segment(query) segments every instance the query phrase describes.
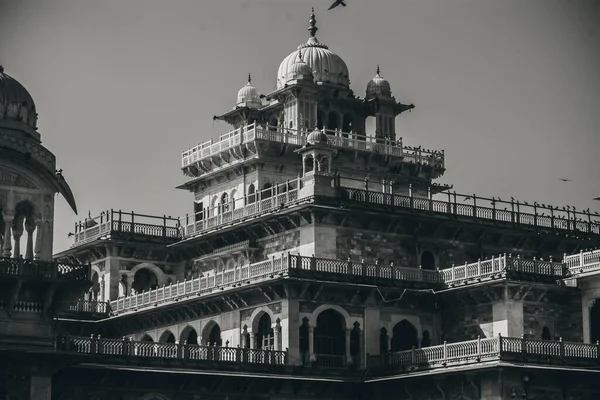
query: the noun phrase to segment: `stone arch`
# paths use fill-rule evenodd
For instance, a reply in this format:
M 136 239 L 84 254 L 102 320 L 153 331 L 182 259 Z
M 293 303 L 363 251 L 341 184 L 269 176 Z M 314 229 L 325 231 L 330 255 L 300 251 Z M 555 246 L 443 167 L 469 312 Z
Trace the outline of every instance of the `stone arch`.
M 138 290 L 135 286 L 135 279 L 136 273 L 141 270 L 147 270 L 153 273 L 156 278 L 156 286 L 161 286 L 165 284 L 166 278 L 164 273 L 157 265 L 150 263 L 141 263 L 135 266 L 129 273 L 133 279 L 132 283 L 132 287 Z
M 205 326 L 202 330 L 202 339 L 203 343 L 206 343 L 212 345 L 216 344 L 217 346 L 221 346 L 222 342 L 221 335 L 221 329 L 218 323 L 214 320 L 210 320 Z
M 148 333 L 146 333 L 141 337 L 140 341 L 145 342 L 153 342 L 155 341 L 153 337 Z
M 342 306 L 336 305 L 323 304 L 318 307 L 310 314 L 309 319 L 309 323 L 311 327 L 315 327 L 317 320 L 319 314 L 324 311 L 328 309 L 332 309 L 338 312 L 343 317 L 345 324 L 343 329 L 347 329 L 353 326 L 353 321 L 349 314 Z
M 150 393 L 141 397 L 139 400 L 171 400 L 168 397 L 158 393 Z
M 314 171 L 314 159 L 312 155 L 306 155 L 303 160 L 304 174 L 306 174 Z
M 317 164 L 319 172 L 329 172 L 329 157 L 326 155 L 320 155 L 318 158 L 318 162 Z
M 214 216 L 218 215 L 219 205 L 219 197 L 216 195 L 212 198 L 209 212 L 209 216 Z
M 236 208 L 236 201 L 238 201 L 238 193 L 236 189 L 231 190 L 230 199 L 231 208 L 234 209 Z
M 552 336 L 550 330 L 548 326 L 543 326 L 541 334 L 541 339 L 544 340 L 551 340 L 552 338 Z
M 391 351 L 394 352 L 400 351 L 409 350 L 413 347 L 418 347 L 418 332 L 416 327 L 410 322 L 406 319 L 404 319 L 394 325 L 392 332 Z
M 257 307 L 252 313 L 250 319 L 250 326 L 254 334 L 257 330 L 260 319 L 265 313 L 268 314 L 272 322 L 273 323 L 274 323 L 276 319 L 271 309 L 267 306 L 260 306 L 262 307 Z
M 175 343 L 176 339 L 175 336 L 171 331 L 167 329 L 160 335 L 159 342 L 162 343 Z
M 425 250 L 421 252 L 420 257 L 420 266 L 422 269 L 429 270 L 435 270 L 437 266 L 437 261 L 435 256 L 433 252 L 429 250 Z
M 316 324 L 314 330 L 314 348 L 315 354 L 338 356 L 343 356 L 346 352 L 346 322 L 344 316 L 339 312 L 332 308 L 327 308 L 319 313 L 316 320 Z
M 180 338 L 181 339 L 179 339 L 181 343 L 187 342 L 187 344 L 191 344 L 195 345 L 199 344 L 198 341 L 198 335 L 196 330 L 192 326 L 188 325 L 181 331 Z
M 250 184 L 248 187 L 247 192 L 247 204 L 251 204 L 255 202 L 256 200 L 256 196 L 255 191 L 256 193 L 256 189 L 254 184 Z

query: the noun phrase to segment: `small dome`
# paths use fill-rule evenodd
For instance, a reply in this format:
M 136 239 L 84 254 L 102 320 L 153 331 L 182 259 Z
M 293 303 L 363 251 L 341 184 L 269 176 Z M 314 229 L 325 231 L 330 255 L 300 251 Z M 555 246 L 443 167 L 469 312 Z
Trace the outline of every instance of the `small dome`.
M 249 73 L 247 84 L 238 91 L 237 98 L 237 106 L 239 107 L 262 108 L 262 101 L 258 89 L 254 87 L 251 83 L 251 77 Z
M 366 97 L 373 97 L 380 96 L 391 97 L 391 87 L 388 81 L 383 78 L 380 74 L 380 69 L 377 65 L 377 72 L 375 77 L 367 84 L 366 91 Z
M 311 70 L 315 82 L 320 83 L 327 83 L 340 85 L 346 88 L 349 88 L 349 72 L 346 64 L 341 57 L 329 50 L 328 46 L 320 43 L 315 36 L 317 29 L 314 8 L 309 23 L 309 28 L 310 36 L 307 42 L 299 46 L 297 50 L 287 56 L 281 63 L 278 69 L 277 78 L 277 89 L 283 88 L 287 82 L 288 75 L 292 69 L 296 68 L 294 65 L 298 59 L 300 53 L 303 61 L 308 65 Z
M 0 120 L 8 120 L 22 122 L 29 126 L 30 128 L 37 129 L 37 115 L 35 105 L 31 96 L 24 86 L 20 84 L 17 80 L 5 73 L 3 67 L 0 65 Z
M 319 129 L 315 127 L 315 128 L 307 137 L 307 143 L 313 145 L 319 143 L 328 143 L 328 136 L 320 130 Z
M 286 79 L 286 83 L 291 81 L 298 80 L 308 80 L 313 81 L 313 75 L 310 66 L 303 61 L 301 52 L 299 49 L 296 60 L 292 66 L 288 69 Z

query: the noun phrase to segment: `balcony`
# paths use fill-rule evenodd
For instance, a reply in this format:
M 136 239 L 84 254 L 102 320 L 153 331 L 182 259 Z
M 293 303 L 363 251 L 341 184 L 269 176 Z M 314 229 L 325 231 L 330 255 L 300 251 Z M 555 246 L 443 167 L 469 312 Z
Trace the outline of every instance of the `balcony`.
M 572 274 L 576 277 L 578 276 L 596 273 L 600 270 L 600 249 L 585 252 L 582 250 L 579 254 L 565 255 L 564 260 L 566 266 Z
M 73 234 L 74 242 L 71 247 L 75 247 L 103 237 L 107 237 L 122 234 L 130 237 L 133 235 L 141 237 L 171 239 L 174 241 L 180 237 L 179 221 L 177 219 L 165 216 L 154 216 L 141 214 L 137 214 L 133 212 L 124 212 L 120 210 L 116 211 L 112 209 L 101 213 L 95 218 L 88 218 L 75 224 L 75 230 Z
M 219 141 L 215 143 L 212 139 L 194 147 L 182 153 L 182 169 L 193 164 L 209 158 L 229 149 L 258 140 L 262 140 L 293 145 L 300 147 L 306 144 L 306 138 L 310 131 L 303 130 L 285 129 L 279 127 L 263 125 L 253 123 L 220 135 Z M 331 130 L 323 129 L 322 131 L 328 135 L 328 144 L 334 147 L 345 148 L 361 151 L 373 152 L 385 155 L 400 157 L 406 162 L 430 165 L 444 169 L 444 151 L 427 150 L 417 147 L 404 146 L 401 139 L 397 141 L 376 138 L 368 136 L 361 136 L 354 133 L 346 133 L 339 130 Z
M 504 361 L 517 361 L 527 364 L 573 366 L 597 366 L 600 359 L 599 345 L 572 342 L 540 340 L 497 336 L 496 337 L 459 342 L 374 356 L 367 355 L 367 368 L 375 375 L 386 376 L 402 373 L 413 373 L 462 366 L 482 364 Z M 174 360 L 179 360 L 184 364 L 197 367 L 204 363 L 209 368 L 214 368 L 214 364 L 286 366 L 291 364 L 293 359 L 287 351 L 196 345 L 184 343 L 162 343 L 135 341 L 127 339 L 106 339 L 91 335 L 91 337 L 61 337 L 57 338 L 55 347 L 57 351 L 99 356 L 112 363 L 117 357 L 129 363 L 133 361 L 155 361 L 171 368 Z M 332 361 L 312 363 L 313 368 L 338 369 L 347 365 L 339 356 L 332 356 Z M 352 367 L 356 369 L 365 369 L 361 366 L 353 363 Z M 321 359 L 327 359 L 327 355 L 321 355 Z
M 65 281 L 72 281 L 85 282 L 90 280 L 91 267 L 88 265 L 74 264 L 55 261 L 44 261 L 19 258 L 8 258 L 2 257 L 0 260 L 0 275 L 19 277 L 24 277 L 32 279 L 58 280 Z
M 350 202 L 360 205 L 375 205 L 398 210 L 414 210 L 452 218 L 463 217 L 486 221 L 506 223 L 520 229 L 524 227 L 545 228 L 563 231 L 600 235 L 600 215 L 568 208 L 561 208 L 535 203 L 531 204 L 517 201 L 503 201 L 499 199 L 457 194 L 448 192 L 439 196 L 448 196 L 445 200 L 389 193 L 351 187 L 349 185 L 358 185 L 356 180 L 340 179 L 336 196 L 332 201 L 341 200 L 345 204 Z M 221 205 L 203 210 L 201 216 L 206 216 L 194 222 L 186 215 L 181 223 L 184 238 L 189 238 L 231 225 L 294 205 L 313 201 L 313 195 L 309 193 L 300 196 L 298 188 L 301 184 L 300 179 L 280 185 L 276 188 L 267 189 L 236 200 L 225 208 Z M 96 227 L 93 233 L 98 236 Z M 342 182 L 349 186 L 341 186 Z M 173 234 L 177 231 L 174 227 Z
M 566 270 L 563 263 L 548 261 L 523 259 L 506 255 L 472 263 L 440 270 L 427 270 L 361 262 L 357 263 L 347 260 L 328 259 L 295 255 L 283 252 L 280 257 L 232 268 L 210 275 L 189 279 L 127 297 L 118 298 L 109 304 L 113 314 L 121 314 L 170 303 L 181 300 L 209 295 L 214 292 L 232 291 L 238 286 L 262 281 L 302 270 L 341 275 L 388 279 L 400 281 L 431 283 L 441 288 L 490 280 L 513 273 L 527 274 L 550 277 L 558 279 L 566 277 Z

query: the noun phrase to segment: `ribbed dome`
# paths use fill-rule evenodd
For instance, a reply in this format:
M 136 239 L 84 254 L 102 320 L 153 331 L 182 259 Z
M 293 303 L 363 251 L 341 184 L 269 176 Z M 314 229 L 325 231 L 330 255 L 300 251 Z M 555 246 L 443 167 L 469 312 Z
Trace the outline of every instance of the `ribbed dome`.
M 391 87 L 388 81 L 383 78 L 380 74 L 379 66 L 377 66 L 377 71 L 376 75 L 372 80 L 368 82 L 366 89 L 366 98 L 380 96 L 391 97 Z
M 23 122 L 33 129 L 37 129 L 37 115 L 34 102 L 28 91 L 15 79 L 5 73 L 1 65 L 0 67 L 0 120 L 9 120 Z
M 262 103 L 258 89 L 254 87 L 251 83 L 251 77 L 249 73 L 247 84 L 238 91 L 237 100 L 237 106 L 241 107 L 260 108 L 262 107 Z
M 346 64 L 341 57 L 330 51 L 326 45 L 320 43 L 315 36 L 317 30 L 314 9 L 309 22 L 309 27 L 310 37 L 306 43 L 298 46 L 298 50 L 288 55 L 280 64 L 277 75 L 277 89 L 284 87 L 289 73 L 293 68 L 298 59 L 300 53 L 302 59 L 311 69 L 315 82 L 319 82 L 335 84 L 345 87 L 349 87 L 349 72 Z
M 319 143 L 327 143 L 328 141 L 328 136 L 316 127 L 307 137 L 307 143 L 313 145 Z
M 308 80 L 313 81 L 313 76 L 312 71 L 309 65 L 303 61 L 302 56 L 299 49 L 296 60 L 289 69 L 287 73 L 286 79 L 286 83 L 291 81 L 298 80 Z

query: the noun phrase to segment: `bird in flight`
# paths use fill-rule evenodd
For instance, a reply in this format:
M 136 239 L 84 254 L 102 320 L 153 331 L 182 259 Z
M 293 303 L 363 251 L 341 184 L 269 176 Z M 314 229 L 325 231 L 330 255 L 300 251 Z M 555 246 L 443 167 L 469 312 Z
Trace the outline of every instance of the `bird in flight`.
M 571 179 L 561 178 L 559 179 L 564 182 L 568 182 L 573 181 Z
M 593 200 L 600 201 L 600 195 L 594 198 L 593 199 Z
M 330 10 L 340 5 L 340 4 L 345 7 L 346 5 L 344 1 L 345 0 L 337 0 L 327 9 Z

